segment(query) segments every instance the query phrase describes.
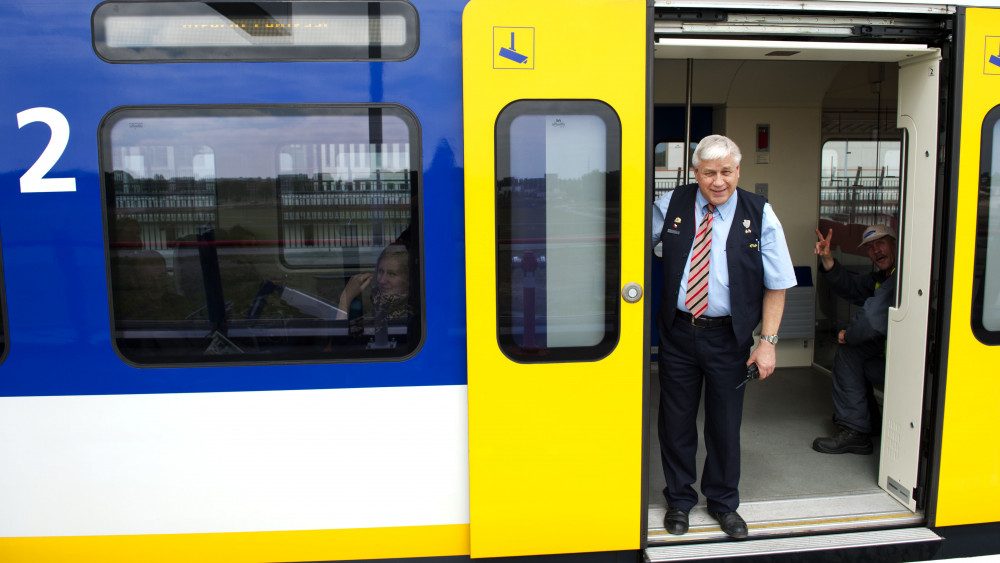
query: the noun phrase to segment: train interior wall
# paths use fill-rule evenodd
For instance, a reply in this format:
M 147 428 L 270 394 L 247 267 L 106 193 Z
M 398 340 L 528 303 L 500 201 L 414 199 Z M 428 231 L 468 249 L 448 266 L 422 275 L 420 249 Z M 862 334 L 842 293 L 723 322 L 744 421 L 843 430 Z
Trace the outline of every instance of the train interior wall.
M 838 330 L 845 326 L 852 309 L 829 293 L 817 276 L 817 263 L 813 251 L 824 195 L 821 158 L 825 142 L 835 139 L 877 141 L 894 136 L 898 66 L 892 63 L 803 61 L 694 60 L 692 74 L 692 145 L 707 133 L 722 133 L 734 139 L 742 148 L 740 187 L 766 194 L 782 224 L 794 265 L 799 268 L 805 302 L 789 299 L 785 319 L 801 308 L 813 326 L 814 334 L 782 339 L 778 346 L 778 369 L 771 379 L 752 383 L 747 389 L 742 436 L 741 510 L 751 527 L 792 530 L 785 525 L 793 520 L 816 524 L 841 518 L 881 512 L 906 517 L 912 516 L 878 487 L 878 439 L 874 455 L 825 455 L 810 449 L 813 438 L 834 433 L 829 373 Z M 682 138 L 688 61 L 657 59 L 654 68 L 654 143 Z M 673 541 L 663 531 L 664 487 L 656 428 L 658 391 L 656 359 L 651 365 L 649 480 L 649 540 L 652 545 Z M 871 262 L 846 238 L 834 254 L 841 262 L 858 271 L 871 271 Z M 708 538 L 718 533 L 702 502 L 692 513 L 692 532 Z M 757 125 L 769 125 L 770 145 L 766 155 L 756 151 Z M 658 283 L 659 261 L 653 261 L 654 286 Z M 700 446 L 699 468 L 703 462 L 704 442 Z M 659 303 L 652 303 L 654 316 Z M 844 222 L 866 219 L 851 217 Z

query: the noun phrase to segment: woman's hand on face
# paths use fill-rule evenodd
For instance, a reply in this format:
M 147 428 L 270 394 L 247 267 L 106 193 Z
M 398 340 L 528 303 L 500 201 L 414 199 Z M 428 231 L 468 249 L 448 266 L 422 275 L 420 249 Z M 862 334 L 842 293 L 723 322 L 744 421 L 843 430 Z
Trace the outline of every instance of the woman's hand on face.
M 374 277 L 372 273 L 362 273 L 351 277 L 344 290 L 342 296 L 342 303 L 345 299 L 348 303 L 358 296 L 365 289 L 370 285 Z

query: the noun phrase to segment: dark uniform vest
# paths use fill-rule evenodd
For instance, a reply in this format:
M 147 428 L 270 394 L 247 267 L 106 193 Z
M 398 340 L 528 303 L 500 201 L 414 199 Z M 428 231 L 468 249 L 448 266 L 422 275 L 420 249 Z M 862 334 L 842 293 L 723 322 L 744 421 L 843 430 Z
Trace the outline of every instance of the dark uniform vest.
M 730 284 L 730 298 L 733 330 L 739 345 L 749 347 L 752 343 L 754 329 L 761 320 L 764 289 L 764 275 L 760 241 L 763 210 L 766 199 L 738 188 L 737 202 L 726 244 L 726 255 Z M 666 334 L 675 316 L 680 283 L 689 257 L 697 227 L 695 207 L 698 184 L 688 184 L 675 189 L 666 212 L 661 238 L 663 245 L 663 281 L 660 313 L 657 318 L 660 334 Z

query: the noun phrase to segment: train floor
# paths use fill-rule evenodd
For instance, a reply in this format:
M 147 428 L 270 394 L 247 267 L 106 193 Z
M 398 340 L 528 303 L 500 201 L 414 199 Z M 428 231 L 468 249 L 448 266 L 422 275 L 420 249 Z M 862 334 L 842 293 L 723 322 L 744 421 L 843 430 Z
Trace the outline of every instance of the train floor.
M 832 435 L 835 428 L 831 420 L 830 376 L 821 370 L 812 368 L 780 368 L 767 380 L 750 382 L 745 396 L 742 436 L 741 514 L 747 520 L 751 535 L 775 535 L 920 523 L 922 516 L 913 514 L 878 487 L 879 440 L 875 438 L 875 453 L 871 455 L 832 455 L 815 452 L 810 446 L 815 437 Z M 691 514 L 691 532 L 683 536 L 669 536 L 663 529 L 665 502 L 662 492 L 664 485 L 656 425 L 659 387 L 655 360 L 651 367 L 651 407 L 650 423 L 648 541 L 653 544 L 724 537 L 715 521 L 708 515 L 703 496 Z M 704 441 L 700 435 L 698 467 L 700 473 L 704 459 Z M 699 434 L 702 428 L 702 416 L 699 416 Z

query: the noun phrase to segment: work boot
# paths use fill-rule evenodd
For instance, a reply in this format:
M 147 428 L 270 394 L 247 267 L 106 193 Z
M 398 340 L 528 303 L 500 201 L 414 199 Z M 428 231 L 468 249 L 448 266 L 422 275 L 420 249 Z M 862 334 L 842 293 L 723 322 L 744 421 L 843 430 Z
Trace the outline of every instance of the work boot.
M 830 454 L 852 453 L 865 455 L 873 453 L 873 447 L 872 442 L 868 434 L 858 432 L 844 426 L 840 426 L 837 434 L 831 437 L 820 437 L 815 439 L 812 445 L 813 449 L 818 452 Z

